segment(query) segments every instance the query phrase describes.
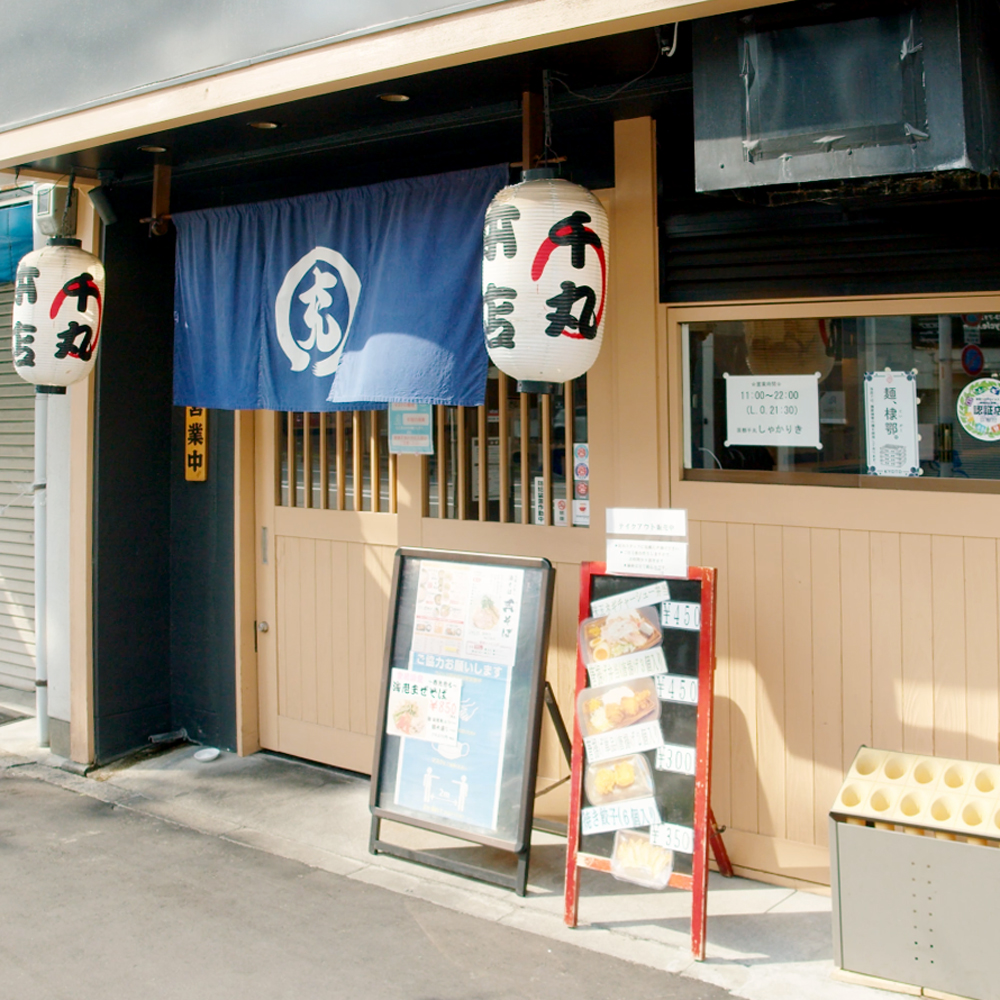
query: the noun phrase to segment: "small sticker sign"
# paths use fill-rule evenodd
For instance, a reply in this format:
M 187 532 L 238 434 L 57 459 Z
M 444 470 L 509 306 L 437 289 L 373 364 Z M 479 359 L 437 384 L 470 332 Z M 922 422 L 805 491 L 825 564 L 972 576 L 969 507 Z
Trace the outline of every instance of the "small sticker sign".
M 694 832 L 693 828 L 667 823 L 661 823 L 650 828 L 650 842 L 657 846 L 666 848 L 680 853 L 693 854 L 694 850 Z
M 432 404 L 409 402 L 394 402 L 388 404 L 389 430 L 389 452 L 399 454 L 434 454 Z
M 203 408 L 185 407 L 185 480 L 202 482 L 207 480 L 208 442 L 207 411 Z
M 607 534 L 626 535 L 648 535 L 687 538 L 687 511 L 682 509 L 610 508 L 606 512 L 606 530 Z
M 656 748 L 664 743 L 659 720 L 630 726 L 584 739 L 587 760 L 593 763 L 627 755 L 631 753 L 639 753 Z
M 672 602 L 668 600 L 661 604 L 661 623 L 662 627 L 693 631 L 699 631 L 701 626 L 701 605 L 693 602 Z
M 655 798 L 649 797 L 616 804 L 586 807 L 580 811 L 582 835 L 602 833 L 611 831 L 655 826 L 660 824 L 660 816 Z
M 1000 441 L 1000 381 L 992 378 L 983 378 L 969 384 L 960 392 L 957 407 L 957 416 L 962 427 L 970 436 L 983 441 Z
M 916 476 L 921 475 L 917 416 L 916 373 L 886 370 L 879 372 L 865 372 L 864 377 L 867 459 L 867 474 L 883 476 Z
M 698 704 L 698 678 L 672 674 L 655 676 L 656 692 L 661 701 L 693 705 Z
M 696 756 L 695 747 L 672 744 L 666 744 L 656 750 L 655 766 L 657 770 L 688 775 L 694 775 L 696 771 Z
M 644 677 L 651 677 L 667 672 L 667 664 L 662 648 L 658 646 L 652 649 L 608 660 L 590 662 L 587 667 L 591 686 L 599 687 Z

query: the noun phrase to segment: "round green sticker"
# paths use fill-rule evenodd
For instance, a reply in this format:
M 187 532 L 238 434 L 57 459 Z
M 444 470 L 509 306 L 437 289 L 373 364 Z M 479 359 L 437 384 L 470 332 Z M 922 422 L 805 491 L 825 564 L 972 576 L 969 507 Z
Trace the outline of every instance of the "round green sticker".
M 1000 441 L 1000 380 L 992 378 L 982 378 L 970 383 L 960 391 L 956 409 L 959 421 L 964 430 L 974 438 L 985 441 Z

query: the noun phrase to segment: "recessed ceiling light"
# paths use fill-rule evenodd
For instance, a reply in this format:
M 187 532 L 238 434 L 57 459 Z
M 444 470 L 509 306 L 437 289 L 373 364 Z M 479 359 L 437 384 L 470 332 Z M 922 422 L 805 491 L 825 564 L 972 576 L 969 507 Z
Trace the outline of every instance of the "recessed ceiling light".
M 247 123 L 250 127 L 261 130 L 271 130 L 281 128 L 280 123 L 269 121 L 251 121 Z
M 167 151 L 166 147 L 158 145 L 152 145 L 148 144 L 146 145 L 142 145 L 137 148 L 141 151 L 151 153 L 162 153 Z
M 384 93 L 379 95 L 378 94 L 380 100 L 391 103 L 400 103 L 409 101 L 410 99 L 408 95 L 397 93 Z

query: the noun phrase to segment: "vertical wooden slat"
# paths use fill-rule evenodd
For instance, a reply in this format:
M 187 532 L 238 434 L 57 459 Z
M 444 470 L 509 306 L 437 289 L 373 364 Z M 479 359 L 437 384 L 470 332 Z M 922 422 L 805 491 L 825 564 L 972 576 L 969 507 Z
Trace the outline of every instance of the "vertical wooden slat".
M 339 634 L 333 627 L 334 591 L 334 571 L 332 563 L 332 551 L 336 543 L 317 540 L 315 544 L 315 598 L 316 618 L 315 622 L 316 638 L 316 720 L 320 725 L 332 727 L 335 723 L 334 702 L 334 675 L 340 669 Z M 323 414 L 320 414 L 320 426 L 323 431 Z
M 783 650 L 784 642 L 782 559 L 782 530 L 781 526 L 757 525 L 754 530 L 756 613 L 755 625 L 757 690 L 756 695 L 756 723 L 758 738 L 758 833 L 785 838 L 784 664 Z
M 992 762 L 998 761 L 998 744 L 997 735 L 1000 730 L 1000 694 L 998 620 L 997 546 L 995 539 L 965 538 L 965 570 L 964 603 L 968 696 L 968 754 L 971 759 Z
M 307 722 L 314 723 L 318 722 L 317 709 L 317 620 L 322 613 L 325 617 L 325 610 L 317 606 L 317 546 L 323 544 L 313 539 L 298 539 L 299 557 L 297 572 L 300 582 L 298 616 L 300 634 L 298 663 L 285 663 L 283 668 L 295 671 L 299 678 L 299 712 L 297 717 Z
M 287 412 L 286 441 L 288 478 L 288 506 L 293 507 L 297 506 L 297 469 L 294 424 L 294 412 Z
M 530 524 L 530 485 L 528 480 L 530 460 L 530 425 L 529 402 L 527 394 L 520 392 L 519 397 L 520 431 L 520 441 L 521 511 L 521 524 Z
M 312 447 L 311 436 L 312 414 L 308 412 L 303 412 L 303 507 L 312 508 Z
M 448 456 L 447 425 L 445 407 L 438 404 L 436 411 L 437 433 L 436 432 L 437 445 L 438 497 L 438 517 L 442 519 L 447 517 L 447 490 Z
M 273 422 L 273 436 L 275 443 L 273 451 L 274 504 L 278 507 L 282 505 L 281 455 L 282 445 L 280 433 L 281 427 L 281 413 L 275 411 L 271 415 Z M 287 451 L 287 432 L 284 441 L 284 447 Z M 287 413 L 284 417 L 287 421 Z
M 375 512 L 380 512 L 381 508 L 380 453 L 379 424 L 379 411 L 373 410 L 369 414 L 369 473 L 371 485 L 371 496 L 370 511 Z
M 731 742 L 732 823 L 735 828 L 752 832 L 757 832 L 758 808 L 756 759 L 757 753 L 755 637 L 756 599 L 754 572 L 754 530 L 752 525 L 728 524 L 729 611 L 730 623 L 729 646 L 730 681 L 729 694 L 734 707 L 730 720 Z
M 541 427 L 541 443 L 544 505 L 543 518 L 543 523 L 549 526 L 552 522 L 552 449 L 551 416 L 551 395 L 547 393 L 539 395 L 539 416 Z
M 811 543 L 810 528 L 786 527 L 782 530 L 784 645 L 784 676 L 785 788 L 785 823 L 787 839 L 812 843 L 815 835 L 814 815 L 811 805 L 814 800 L 813 745 L 813 652 Z
M 393 514 L 397 513 L 397 454 L 390 451 L 388 458 L 388 475 L 389 497 L 389 512 Z M 420 480 L 423 482 L 425 478 L 423 475 Z
M 353 496 L 353 509 L 360 512 L 363 508 L 363 424 L 362 411 L 352 411 L 352 456 Z
M 335 466 L 337 489 L 337 510 L 345 510 L 346 479 L 345 436 L 344 430 L 345 426 L 345 420 L 343 411 L 337 411 L 335 415 Z
M 329 477 L 329 460 L 327 434 L 327 426 L 328 416 L 326 412 L 320 412 L 319 417 L 319 448 L 320 466 L 319 470 L 320 484 L 320 509 L 328 509 Z
M 350 626 L 347 631 L 347 654 L 343 668 L 349 675 L 350 731 L 356 733 L 366 733 L 368 728 L 367 663 L 366 634 L 365 626 L 366 580 L 365 567 L 367 546 L 359 542 L 350 542 L 347 546 L 347 571 L 349 622 Z
M 489 461 L 487 425 L 487 405 L 482 405 L 477 408 L 477 432 L 479 440 L 479 461 L 477 470 L 479 503 L 478 508 L 478 519 L 481 523 L 487 520 L 489 502 L 488 491 L 488 475 Z
M 872 706 L 872 739 L 875 746 L 892 750 L 903 750 L 902 695 L 902 626 L 900 536 L 896 533 L 872 532 L 871 537 L 871 564 Z
M 814 817 L 816 842 L 825 845 L 828 839 L 827 815 L 843 780 L 842 759 L 842 680 L 840 582 L 840 542 L 838 529 L 815 529 L 811 530 L 813 654 L 814 774 Z
M 508 406 L 508 379 L 505 373 L 500 372 L 498 378 L 499 457 L 500 522 L 507 523 L 510 518 L 509 512 L 510 494 L 510 465 Z
M 349 658 L 344 656 L 345 647 L 350 650 L 352 613 L 355 609 L 351 605 L 351 582 L 349 574 L 349 543 L 339 541 L 331 543 L 331 602 L 328 613 L 337 642 L 334 647 L 332 686 L 333 708 L 333 725 L 340 730 L 350 731 L 352 706 L 351 697 L 351 667 Z
M 465 520 L 467 516 L 467 506 L 466 501 L 469 491 L 466 449 L 466 409 L 463 405 L 456 407 L 457 466 L 456 473 L 456 515 L 459 520 Z
M 903 679 L 903 751 L 932 754 L 934 750 L 934 724 L 932 632 L 933 610 L 931 578 L 931 538 L 926 535 L 902 534 L 900 540 L 902 615 Z
M 940 756 L 966 758 L 968 750 L 966 696 L 967 698 L 964 546 L 962 538 L 951 536 L 933 536 L 931 544 L 933 618 L 933 659 L 934 753 Z
M 865 531 L 843 530 L 841 534 L 841 591 L 844 717 L 843 722 L 843 752 L 842 765 L 845 771 L 861 745 L 872 745 L 872 639 L 871 616 L 871 559 L 870 536 Z

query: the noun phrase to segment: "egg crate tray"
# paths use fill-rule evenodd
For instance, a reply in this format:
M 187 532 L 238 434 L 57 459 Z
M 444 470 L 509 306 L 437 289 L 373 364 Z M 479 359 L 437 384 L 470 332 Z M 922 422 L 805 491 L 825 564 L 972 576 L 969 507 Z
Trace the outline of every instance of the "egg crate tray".
M 881 750 L 862 746 L 859 750 L 830 810 L 833 818 L 875 823 L 893 828 L 917 828 L 987 841 L 1000 842 L 1000 765 Z

